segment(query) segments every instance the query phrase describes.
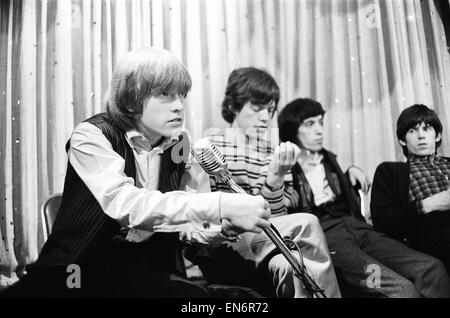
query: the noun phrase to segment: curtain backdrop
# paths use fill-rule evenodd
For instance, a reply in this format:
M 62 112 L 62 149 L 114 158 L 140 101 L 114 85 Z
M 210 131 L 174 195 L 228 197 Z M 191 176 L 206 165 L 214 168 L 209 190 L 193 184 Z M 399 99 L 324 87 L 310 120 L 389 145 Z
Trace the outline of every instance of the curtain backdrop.
M 433 1 L 404 0 L 130 0 L 1 0 L 0 5 L 0 218 L 0 285 L 9 285 L 22 273 L 23 267 L 36 259 L 43 242 L 39 207 L 50 194 L 62 191 L 67 158 L 64 147 L 74 126 L 86 118 L 102 110 L 102 99 L 107 89 L 115 64 L 128 50 L 149 45 L 165 48 L 175 53 L 187 66 L 192 75 L 193 87 L 188 98 L 186 127 L 194 138 L 199 138 L 207 128 L 227 126 L 219 113 L 228 74 L 236 67 L 253 66 L 265 68 L 275 77 L 281 88 L 280 108 L 296 97 L 311 97 L 319 100 L 327 111 L 325 118 L 325 145 L 338 155 L 344 169 L 350 164 L 360 165 L 372 178 L 376 165 L 387 160 L 404 160 L 395 136 L 396 120 L 401 110 L 415 103 L 425 103 L 437 111 L 445 127 L 442 149 L 444 154 L 450 155 L 450 63 L 444 28 Z

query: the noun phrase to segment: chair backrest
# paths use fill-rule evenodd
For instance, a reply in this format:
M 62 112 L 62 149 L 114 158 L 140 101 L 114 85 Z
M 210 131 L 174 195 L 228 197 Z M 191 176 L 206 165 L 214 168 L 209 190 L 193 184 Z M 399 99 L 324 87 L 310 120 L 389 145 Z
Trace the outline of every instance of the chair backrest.
M 44 240 L 46 240 L 51 232 L 57 213 L 61 204 L 62 197 L 62 193 L 57 193 L 52 195 L 42 204 L 41 209 L 41 215 L 42 219 L 43 227 Z

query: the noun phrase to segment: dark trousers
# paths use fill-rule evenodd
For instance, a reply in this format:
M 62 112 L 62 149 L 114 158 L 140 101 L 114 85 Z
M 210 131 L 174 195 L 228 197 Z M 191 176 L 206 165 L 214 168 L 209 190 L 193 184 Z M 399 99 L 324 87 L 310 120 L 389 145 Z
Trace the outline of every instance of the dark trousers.
M 437 211 L 439 212 L 434 212 L 427 215 L 422 218 L 419 225 L 417 238 L 418 244 L 413 246 L 423 252 L 438 258 L 445 264 L 448 273 L 450 274 L 450 211 Z
M 441 261 L 433 257 L 414 250 L 395 240 L 388 237 L 384 234 L 376 231 L 369 225 L 350 216 L 338 217 L 325 216 L 320 221 L 327 240 L 330 253 L 337 273 L 341 273 L 346 283 L 368 296 L 403 297 L 450 297 L 450 280 Z
M 158 255 L 153 255 L 136 244 L 123 241 L 113 243 L 98 251 L 79 265 L 81 283 L 79 287 L 74 284 L 74 270 L 67 272 L 67 266 L 54 266 L 46 268 L 34 268 L 18 282 L 5 290 L 0 296 L 4 297 L 109 297 L 165 298 L 189 297 L 194 298 L 202 298 L 210 296 L 208 291 L 201 286 L 189 281 L 178 275 L 161 269 L 156 266 Z
M 231 285 L 245 287 L 253 289 L 262 295 L 270 297 L 275 297 L 273 287 L 272 278 L 267 269 L 266 264 L 258 268 L 254 261 L 246 259 L 231 247 L 223 244 L 213 248 L 207 246 L 193 245 L 187 246 L 185 250 L 185 256 L 193 263 L 199 266 L 205 279 L 209 284 L 218 285 Z M 244 294 L 243 297 L 248 298 L 253 296 Z

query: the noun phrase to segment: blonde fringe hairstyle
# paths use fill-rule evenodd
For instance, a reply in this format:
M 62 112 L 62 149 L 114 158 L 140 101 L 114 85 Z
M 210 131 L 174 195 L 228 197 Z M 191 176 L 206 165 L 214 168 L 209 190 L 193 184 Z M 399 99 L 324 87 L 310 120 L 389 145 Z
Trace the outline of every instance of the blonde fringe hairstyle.
M 128 52 L 120 61 L 113 73 L 110 87 L 104 98 L 104 102 L 107 111 L 121 128 L 125 130 L 136 128 L 136 121 L 143 112 L 143 106 L 147 99 L 153 96 L 157 96 L 163 94 L 171 95 L 178 94 L 185 97 L 191 88 L 192 82 L 188 71 L 182 62 L 177 59 L 173 54 L 166 50 L 152 47 L 147 47 Z

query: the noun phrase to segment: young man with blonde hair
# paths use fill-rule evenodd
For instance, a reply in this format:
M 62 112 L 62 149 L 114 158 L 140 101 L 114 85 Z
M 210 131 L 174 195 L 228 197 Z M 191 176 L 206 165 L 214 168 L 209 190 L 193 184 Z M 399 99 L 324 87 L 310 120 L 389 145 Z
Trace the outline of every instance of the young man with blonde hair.
M 186 169 L 187 148 L 179 147 L 181 142 L 188 145 L 187 135 L 181 132 L 184 117 L 185 98 L 191 87 L 191 78 L 185 66 L 168 51 L 154 48 L 144 48 L 129 52 L 116 67 L 106 99 L 107 112 L 95 115 L 76 126 L 67 145 L 68 164 L 61 205 L 51 233 L 38 258 L 21 281 L 7 290 L 5 296 L 64 297 L 78 296 L 115 297 L 207 297 L 208 293 L 205 289 L 184 279 L 180 253 L 179 232 L 207 233 L 217 241 L 227 240 L 220 232 L 224 230 L 261 232 L 261 228 L 268 226 L 269 211 L 262 196 L 222 193 L 188 193 L 183 191 L 192 169 Z M 69 275 L 66 271 L 71 264 L 80 266 L 81 288 L 69 288 L 66 281 Z

